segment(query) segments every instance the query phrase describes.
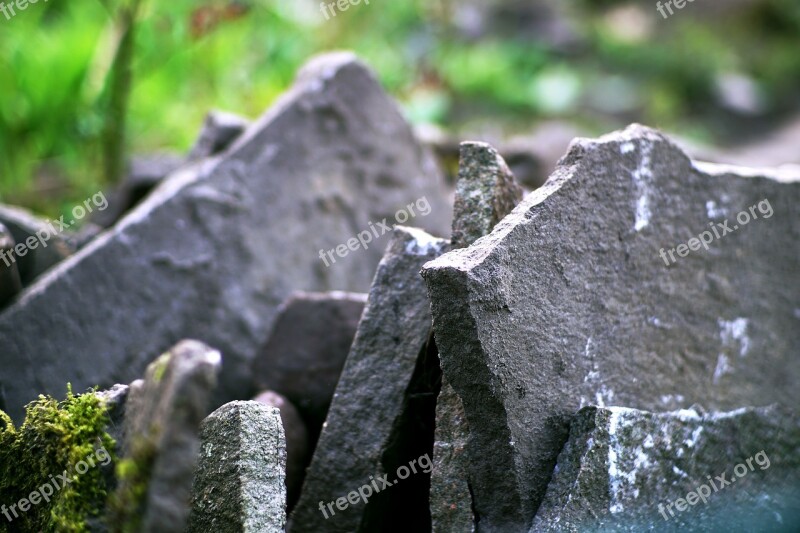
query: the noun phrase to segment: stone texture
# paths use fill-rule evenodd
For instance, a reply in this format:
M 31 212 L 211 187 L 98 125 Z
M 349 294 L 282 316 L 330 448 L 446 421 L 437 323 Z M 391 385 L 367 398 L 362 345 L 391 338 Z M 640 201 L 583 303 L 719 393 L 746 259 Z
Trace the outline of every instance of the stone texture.
M 192 506 L 187 533 L 205 533 L 212 531 L 223 533 L 283 533 L 286 523 L 286 488 L 285 483 L 286 443 L 279 410 L 254 401 L 235 401 L 220 407 L 203 421 L 201 429 L 201 451 L 192 489 Z
M 531 194 L 485 238 L 466 249 L 455 250 L 425 266 L 423 273 L 431 294 L 435 333 L 444 372 L 463 401 L 470 428 L 470 479 L 480 531 L 518 530 L 529 527 L 566 438 L 569 418 L 582 405 L 611 403 L 643 409 L 674 409 L 698 402 L 715 411 L 775 403 L 797 404 L 800 399 L 800 327 L 797 239 L 800 235 L 800 184 L 795 176 L 691 162 L 676 146 L 654 130 L 634 126 L 595 141 L 577 140 L 546 185 Z M 658 253 L 709 229 L 709 219 L 731 218 L 767 198 L 775 216 L 757 220 L 667 267 Z
M 653 413 L 618 407 L 587 407 L 578 412 L 571 426 L 569 439 L 559 458 L 555 473 L 533 524 L 532 532 L 630 531 L 792 531 L 800 522 L 800 416 L 775 408 L 748 408 L 722 413 L 706 413 L 693 409 L 664 413 Z
M 485 235 L 521 201 L 523 193 L 505 162 L 495 149 L 484 143 L 466 142 L 461 144 L 459 163 L 459 177 L 456 184 L 452 236 L 452 248 L 456 249 L 466 247 Z M 436 428 L 434 446 L 434 468 L 431 481 L 431 510 L 433 530 L 445 532 L 454 531 L 473 531 L 474 525 L 466 452 L 469 428 L 462 401 L 444 375 L 436 409 Z
M 144 380 L 137 380 L 130 385 L 126 404 L 124 460 L 130 465 L 120 479 L 113 499 L 111 521 L 115 530 L 148 532 L 183 531 L 189 511 L 190 493 L 200 445 L 199 430 L 201 422 L 207 414 L 209 401 L 216 383 L 221 364 L 221 354 L 198 341 L 184 340 L 148 366 Z
M 328 411 L 334 391 L 352 343 L 368 295 L 341 292 L 321 293 L 298 292 L 294 294 L 282 305 L 267 342 L 254 361 L 253 370 L 254 380 L 259 388 L 273 390 L 286 396 L 299 410 L 309 429 L 312 447 L 316 441 Z
M 263 391 L 252 400 L 279 409 L 285 434 L 287 455 L 286 464 L 286 483 L 287 495 L 286 499 L 287 511 L 291 510 L 299 497 L 306 469 L 310 460 L 310 446 L 307 428 L 295 406 L 284 396 L 272 391 Z
M 219 154 L 229 147 L 249 127 L 250 122 L 246 119 L 237 115 L 217 110 L 213 110 L 207 114 L 200 133 L 188 156 L 189 161 L 196 161 Z
M 429 304 L 419 270 L 424 263 L 440 255 L 447 247 L 446 241 L 434 238 L 420 230 L 398 226 L 375 275 L 368 301 L 305 480 L 301 498 L 292 516 L 290 531 L 375 531 L 391 529 L 413 531 L 430 529 L 426 476 L 419 473 L 373 496 L 367 503 L 357 503 L 326 518 L 319 508 L 319 501 L 327 503 L 347 495 L 383 473 L 387 474 L 389 483 L 396 481 L 396 468 L 431 451 L 435 395 L 439 375 L 430 335 L 431 321 Z
M 5 205 L 0 205 L 0 221 L 11 233 L 16 243 L 23 243 L 32 237 L 38 241 L 35 248 L 29 247 L 27 253 L 23 256 L 19 257 L 14 254 L 23 286 L 28 286 L 37 278 L 45 272 L 71 255 L 73 250 L 65 238 L 71 234 L 53 235 L 55 229 L 47 222 L 37 217 L 27 210 L 17 207 Z M 37 232 L 43 232 L 51 236 L 44 246 L 40 245 L 36 236 Z
M 242 397 L 242 390 L 251 390 L 251 360 L 265 341 L 280 304 L 294 291 L 366 291 L 389 236 L 377 239 L 326 269 L 318 253 L 345 243 L 384 218 L 391 224 L 397 211 L 425 196 L 431 213 L 414 221 L 430 231 L 446 234 L 450 223 L 443 180 L 430 155 L 420 147 L 398 109 L 365 66 L 348 53 L 335 53 L 314 59 L 299 73 L 295 86 L 220 157 L 209 159 L 173 174 L 131 213 L 41 280 L 0 317 L 0 360 L 10 415 L 20 418 L 23 405 L 41 393 L 58 393 L 69 380 L 76 389 L 130 381 L 141 374 L 149 360 L 183 338 L 195 338 L 218 348 L 227 357 L 214 406 Z
M 186 158 L 179 154 L 169 152 L 135 155 L 131 160 L 127 174 L 121 184 L 106 192 L 108 203 L 107 209 L 93 212 L 90 219 L 92 224 L 105 228 L 109 228 L 119 221 L 122 217 L 140 203 L 163 181 L 171 174 L 177 171 L 187 163 Z
M 14 299 L 14 298 L 22 289 L 17 263 L 8 255 L 15 245 L 15 239 L 9 230 L 0 222 L 0 255 L 0 286 L 0 310 L 4 307 Z

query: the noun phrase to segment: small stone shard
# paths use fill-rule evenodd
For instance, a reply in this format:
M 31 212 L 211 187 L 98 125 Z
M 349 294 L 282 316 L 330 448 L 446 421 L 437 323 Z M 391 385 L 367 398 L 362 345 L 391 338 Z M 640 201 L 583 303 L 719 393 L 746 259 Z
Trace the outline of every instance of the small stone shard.
M 201 450 L 192 488 L 192 508 L 187 529 L 188 533 L 206 533 L 210 531 L 222 533 L 283 533 L 286 523 L 286 488 L 285 484 L 286 446 L 284 431 L 279 410 L 255 401 L 235 401 L 220 407 L 203 421 L 201 429 Z
M 114 531 L 135 531 L 150 532 L 183 531 L 189 511 L 190 491 L 200 446 L 199 427 L 208 410 L 208 406 L 221 366 L 221 353 L 197 341 L 184 340 L 148 366 L 145 378 L 131 383 L 125 408 L 125 440 L 124 469 L 113 498 L 110 525 Z
M 459 170 L 454 207 L 452 238 L 452 249 L 465 248 L 485 235 L 521 201 L 523 193 L 502 157 L 488 144 L 476 142 L 461 143 Z M 462 401 L 447 380 L 447 372 L 443 372 L 442 387 L 437 401 L 436 428 L 434 447 L 434 466 L 431 483 L 431 512 L 434 531 L 470 531 L 475 530 L 466 453 L 469 429 Z
M 555 473 L 534 521 L 531 533 L 596 531 L 623 532 L 656 531 L 789 531 L 800 522 L 800 416 L 777 408 L 745 408 L 730 412 L 706 413 L 693 408 L 663 414 L 618 407 L 591 407 L 581 408 L 572 422 L 569 439 L 559 457 Z
M 397 480 L 396 469 L 430 452 L 433 433 L 433 419 L 439 374 L 431 334 L 430 306 L 419 271 L 423 264 L 444 252 L 449 247 L 445 240 L 435 238 L 418 229 L 397 227 L 375 275 L 367 303 L 303 486 L 300 500 L 291 518 L 290 531 L 377 531 L 389 528 L 413 531 L 430 529 L 427 495 L 427 479 L 423 471 L 403 480 Z M 343 510 L 337 506 L 320 510 L 320 504 L 333 503 L 383 475 L 388 476 L 388 482 L 397 486 L 377 491 L 366 500 L 354 500 Z
M 230 146 L 251 125 L 249 120 L 234 114 L 217 110 L 213 110 L 207 114 L 200 133 L 188 156 L 188 160 L 193 162 L 219 154 Z

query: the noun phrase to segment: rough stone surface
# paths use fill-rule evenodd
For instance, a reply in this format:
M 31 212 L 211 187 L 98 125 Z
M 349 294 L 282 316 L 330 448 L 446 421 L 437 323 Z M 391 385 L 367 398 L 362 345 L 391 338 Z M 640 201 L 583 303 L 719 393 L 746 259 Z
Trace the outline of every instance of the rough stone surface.
M 254 401 L 235 401 L 220 407 L 203 421 L 201 429 L 202 446 L 192 489 L 192 506 L 187 533 L 283 533 L 286 523 L 286 489 L 285 485 L 286 443 L 279 410 Z
M 569 440 L 559 457 L 555 473 L 533 524 L 532 532 L 630 531 L 793 531 L 800 522 L 800 416 L 775 408 L 748 408 L 722 413 L 706 413 L 693 409 L 664 413 L 653 413 L 618 407 L 587 407 L 578 412 L 571 426 Z
M 444 372 L 463 401 L 470 428 L 468 452 L 474 504 L 482 531 L 529 528 L 568 432 L 568 419 L 581 405 L 610 403 L 648 410 L 674 409 L 698 402 L 715 411 L 775 403 L 797 404 L 800 399 L 800 324 L 797 241 L 800 236 L 800 183 L 796 176 L 694 163 L 661 134 L 637 125 L 594 141 L 577 139 L 547 184 L 532 193 L 487 236 L 468 248 L 451 252 L 425 266 L 423 273 L 431 294 L 435 333 Z M 774 211 L 771 217 L 758 219 L 667 267 L 658 252 L 672 248 L 727 218 L 736 226 L 736 215 L 767 199 Z
M 282 305 L 267 342 L 255 359 L 253 367 L 254 380 L 259 388 L 273 390 L 284 395 L 298 408 L 310 431 L 312 447 L 318 437 L 355 334 L 368 295 L 341 292 L 321 293 L 309 293 L 299 292 L 294 294 Z
M 6 306 L 22 289 L 17 263 L 11 260 L 8 254 L 15 247 L 15 239 L 9 230 L 0 222 L 0 264 L 0 309 Z
M 0 205 L 0 222 L 10 231 L 16 243 L 23 243 L 32 237 L 37 241 L 35 247 L 28 247 L 28 252 L 23 256 L 19 257 L 15 255 L 21 281 L 24 287 L 30 284 L 37 278 L 50 268 L 72 255 L 73 249 L 65 239 L 69 234 L 57 235 L 53 231 L 58 225 L 52 227 L 46 222 L 25 209 L 6 205 Z M 38 243 L 37 233 L 50 235 L 45 247 Z
M 250 123 L 247 119 L 233 114 L 217 110 L 213 110 L 207 114 L 200 133 L 188 156 L 189 161 L 195 161 L 216 155 L 228 148 L 249 127 Z
M 389 236 L 385 235 L 326 268 L 318 253 L 338 247 L 384 219 L 391 225 L 397 211 L 425 196 L 431 213 L 413 220 L 431 232 L 448 234 L 450 217 L 443 180 L 429 153 L 420 147 L 398 109 L 365 66 L 348 53 L 335 53 L 314 59 L 299 74 L 295 86 L 220 157 L 209 159 L 172 175 L 126 217 L 43 278 L 0 316 L 0 358 L 10 415 L 19 419 L 24 405 L 41 393 L 59 393 L 67 380 L 77 389 L 130 381 L 141 374 L 149 360 L 183 338 L 195 338 L 218 348 L 227 357 L 214 406 L 236 399 L 251 385 L 251 361 L 266 339 L 279 305 L 295 290 L 321 291 L 338 290 L 361 292 L 367 290 Z
M 433 418 L 438 372 L 430 336 L 431 325 L 430 306 L 419 270 L 424 263 L 440 255 L 448 246 L 446 241 L 434 238 L 420 230 L 398 226 L 375 275 L 368 301 L 305 480 L 301 498 L 292 516 L 290 531 L 368 531 L 397 530 L 418 531 L 430 529 L 427 495 L 427 480 L 424 474 L 418 473 L 373 496 L 365 506 L 362 500 L 342 511 L 333 507 L 335 514 L 326 519 L 319 507 L 319 502 L 333 502 L 386 473 L 389 483 L 397 482 L 396 469 L 432 451 Z
M 484 143 L 467 142 L 460 144 L 459 177 L 456 184 L 452 236 L 452 249 L 467 247 L 486 234 L 521 201 L 523 193 L 505 162 L 495 149 Z M 474 525 L 466 452 L 469 429 L 462 401 L 444 375 L 436 409 L 436 428 L 434 446 L 434 468 L 431 481 L 431 511 L 433 531 L 473 531 Z
M 208 404 L 216 383 L 221 364 L 221 354 L 198 341 L 184 340 L 148 366 L 144 380 L 137 380 L 130 385 L 126 404 L 125 427 L 125 459 L 129 459 L 136 467 L 134 476 L 120 478 L 115 497 L 117 504 L 110 523 L 122 526 L 123 531 L 159 532 L 164 531 L 183 531 L 189 511 L 190 492 L 200 446 L 199 430 L 201 422 L 208 413 Z
M 307 428 L 295 406 L 284 396 L 272 391 L 264 391 L 252 400 L 279 409 L 286 439 L 286 447 L 287 455 L 286 466 L 287 510 L 291 511 L 299 496 L 305 474 L 305 470 L 310 460 L 310 448 Z
M 177 171 L 187 163 L 186 158 L 179 154 L 168 152 L 139 155 L 134 156 L 130 162 L 127 174 L 121 184 L 106 193 L 108 204 L 107 208 L 99 211 L 94 211 L 90 218 L 90 222 L 103 228 L 107 228 L 112 226 L 137 205 L 171 174 Z

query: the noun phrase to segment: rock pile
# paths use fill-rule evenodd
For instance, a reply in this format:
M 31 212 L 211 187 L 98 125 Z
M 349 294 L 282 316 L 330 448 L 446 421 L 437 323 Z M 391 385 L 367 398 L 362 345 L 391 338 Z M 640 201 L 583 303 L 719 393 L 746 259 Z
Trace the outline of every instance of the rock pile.
M 318 57 L 300 73 L 294 88 L 256 123 L 212 114 L 189 160 L 120 221 L 69 258 L 56 258 L 46 275 L 22 264 L 0 272 L 0 346 L 0 402 L 18 419 L 24 404 L 41 392 L 58 393 L 69 380 L 76 389 L 130 382 L 96 394 L 108 410 L 108 431 L 118 442 L 116 470 L 106 472 L 111 497 L 106 514 L 90 520 L 91 531 L 374 531 L 501 532 L 755 529 L 795 531 L 800 521 L 800 253 L 800 176 L 694 162 L 658 131 L 636 125 L 596 140 L 576 139 L 548 181 L 525 198 L 503 159 L 486 143 L 462 143 L 452 214 L 440 172 L 369 71 L 349 53 Z M 0 225 L 0 250 L 14 246 L 20 236 Z

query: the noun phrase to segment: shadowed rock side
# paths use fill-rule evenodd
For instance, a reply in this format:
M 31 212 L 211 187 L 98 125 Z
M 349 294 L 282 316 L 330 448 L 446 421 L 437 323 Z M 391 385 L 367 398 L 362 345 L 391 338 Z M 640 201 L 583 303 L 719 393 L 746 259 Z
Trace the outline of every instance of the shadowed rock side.
M 192 488 L 192 508 L 187 529 L 187 533 L 283 533 L 286 522 L 286 488 L 285 484 L 286 444 L 280 413 L 277 408 L 252 401 L 237 401 L 225 405 L 204 419 L 201 430 L 201 450 Z
M 183 338 L 195 338 L 218 348 L 227 357 L 214 406 L 239 397 L 251 384 L 251 361 L 266 339 L 278 307 L 293 290 L 367 290 L 389 236 L 379 234 L 378 221 L 392 225 L 397 212 L 424 197 L 431 211 L 413 221 L 431 232 L 447 234 L 450 220 L 443 180 L 430 155 L 420 147 L 398 109 L 365 66 L 348 53 L 335 53 L 313 59 L 299 74 L 293 88 L 221 155 L 174 173 L 124 219 L 45 275 L 0 315 L 0 361 L 9 413 L 19 419 L 23 405 L 41 393 L 58 393 L 67 380 L 77 389 L 128 382 L 141 374 L 149 360 Z M 334 249 L 370 229 L 372 221 L 379 236 L 326 268 L 319 251 Z
M 665 413 L 653 413 L 618 407 L 586 407 L 576 415 L 567 444 L 559 456 L 557 467 L 530 533 L 600 531 L 611 532 L 668 531 L 672 532 L 741 531 L 795 531 L 800 519 L 800 419 L 797 414 L 775 408 L 744 408 L 732 412 L 706 413 L 691 409 Z
M 502 157 L 488 143 L 466 142 L 460 146 L 459 177 L 456 186 L 452 235 L 452 245 L 454 249 L 466 247 L 485 235 L 521 201 L 523 193 Z M 462 401 L 450 385 L 444 372 L 441 389 L 437 402 L 434 450 L 434 468 L 431 481 L 431 510 L 433 530 L 439 532 L 460 531 L 464 532 L 474 530 L 474 521 L 466 452 L 469 429 Z
M 289 530 L 295 532 L 415 531 L 431 529 L 428 499 L 430 462 L 427 469 L 415 465 L 417 472 L 406 479 L 398 480 L 397 469 L 426 454 L 429 462 L 432 444 L 435 401 L 440 377 L 431 335 L 430 305 L 419 271 L 424 263 L 438 256 L 447 249 L 447 242 L 416 229 L 397 227 L 376 273 L 355 339 L 341 376 L 304 484 L 300 500 L 290 519 Z M 369 494 L 362 497 L 356 491 L 369 485 Z M 384 474 L 388 486 L 377 482 Z M 345 499 L 353 493 L 352 502 Z
M 253 366 L 254 381 L 260 389 L 269 389 L 284 395 L 298 408 L 309 430 L 312 448 L 315 444 L 324 421 L 343 367 L 351 347 L 367 298 L 366 294 L 336 292 L 324 293 L 312 293 L 296 292 L 282 304 L 267 342 L 256 357 Z
M 637 125 L 594 141 L 577 139 L 547 184 L 531 194 L 487 236 L 466 249 L 455 250 L 426 265 L 422 272 L 430 291 L 437 344 L 447 378 L 462 399 L 470 425 L 469 458 L 470 478 L 479 531 L 523 530 L 530 526 L 568 433 L 568 420 L 580 406 L 614 404 L 649 410 L 673 409 L 696 403 L 718 410 L 777 403 L 796 406 L 800 398 L 800 327 L 797 241 L 800 236 L 800 184 L 797 177 L 692 162 L 661 134 Z M 659 251 L 672 249 L 729 218 L 732 231 L 739 211 L 750 212 L 750 223 L 675 261 L 666 265 Z M 760 218 L 752 221 L 752 207 Z
M 13 300 L 16 295 L 21 291 L 22 287 L 18 267 L 16 263 L 8 259 L 10 253 L 14 248 L 16 243 L 14 238 L 10 231 L 0 222 L 0 264 L 0 310 Z

